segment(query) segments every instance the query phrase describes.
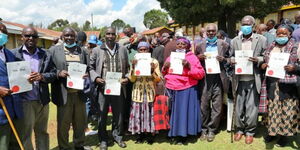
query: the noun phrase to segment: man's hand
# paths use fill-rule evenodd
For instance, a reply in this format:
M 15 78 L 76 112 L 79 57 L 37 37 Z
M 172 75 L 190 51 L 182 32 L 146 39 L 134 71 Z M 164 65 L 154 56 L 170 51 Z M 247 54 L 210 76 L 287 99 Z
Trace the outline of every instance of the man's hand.
M 89 76 L 87 73 L 83 75 L 82 78 L 85 78 Z
M 185 59 L 182 60 L 182 65 L 187 68 L 190 69 L 190 63 Z
M 237 64 L 236 63 L 234 58 L 231 58 L 230 60 L 230 64 L 233 65 Z
M 249 59 L 248 60 L 254 63 L 257 63 L 258 62 L 258 58 L 254 57 L 249 57 Z
M 217 56 L 216 58 L 219 62 L 223 62 L 225 59 L 225 57 L 221 56 Z
M 68 72 L 65 70 L 61 70 L 63 71 L 60 71 L 58 76 L 62 78 L 65 78 L 69 76 Z
M 121 78 L 120 81 L 121 84 L 127 84 L 128 82 L 128 78 Z
M 9 95 L 13 92 L 11 90 L 4 87 L 0 86 L 0 97 L 4 97 Z
M 99 78 L 96 78 L 95 82 L 98 84 L 104 84 L 105 82 L 105 80 L 101 78 L 97 77 Z
M 296 68 L 295 65 L 293 65 L 289 64 L 289 65 L 284 66 L 284 68 L 287 72 L 291 72 L 295 71 Z
M 268 64 L 267 63 L 263 63 L 261 66 L 261 69 L 264 70 L 268 67 Z
M 198 54 L 197 56 L 200 61 L 202 61 L 206 59 L 206 56 L 203 54 Z
M 43 80 L 43 75 L 37 72 L 33 72 L 29 75 L 28 80 L 31 84 L 32 83 L 35 81 L 39 81 Z

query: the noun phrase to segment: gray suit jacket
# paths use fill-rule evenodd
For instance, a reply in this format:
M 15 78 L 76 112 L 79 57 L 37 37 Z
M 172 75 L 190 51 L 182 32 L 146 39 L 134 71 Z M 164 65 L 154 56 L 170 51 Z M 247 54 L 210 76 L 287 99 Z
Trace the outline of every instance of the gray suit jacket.
M 61 106 L 66 104 L 67 100 L 67 93 L 66 78 L 62 78 L 58 77 L 58 73 L 63 70 L 67 70 L 67 64 L 65 55 L 64 51 L 64 47 L 61 43 L 61 45 L 54 46 L 49 49 L 49 53 L 51 54 L 52 58 L 53 61 L 57 69 L 56 76 L 57 74 L 57 78 L 51 85 L 51 90 L 52 102 L 58 106 Z M 78 54 L 79 52 L 80 58 L 80 63 L 85 64 L 89 67 L 89 60 L 88 55 L 85 50 L 83 50 L 78 46 L 76 46 Z M 85 99 L 82 91 L 79 91 L 79 95 L 82 100 L 85 101 Z
M 228 90 L 229 80 L 226 75 L 225 69 L 224 67 L 225 63 L 228 63 L 225 61 L 220 63 L 220 68 L 221 70 L 220 77 L 222 81 L 224 93 L 225 92 L 227 93 Z M 217 40 L 218 55 L 221 56 L 225 57 L 226 52 L 229 50 L 229 44 L 228 44 L 223 40 Z M 195 53 L 196 55 L 200 54 L 204 54 L 205 51 L 206 53 L 206 49 L 207 43 L 206 45 L 206 41 L 207 40 L 203 41 L 196 46 L 196 50 Z M 200 61 L 202 66 L 204 67 L 205 65 L 205 61 Z M 204 77 L 202 81 L 206 84 L 206 77 Z
M 100 47 L 98 46 L 92 50 L 92 54 L 90 56 L 90 64 L 89 71 L 92 83 L 93 81 L 94 83 L 97 77 L 101 78 L 101 76 L 103 69 L 102 69 L 103 67 L 105 52 L 108 49 L 105 47 L 105 43 L 100 46 Z M 122 77 L 124 78 L 128 76 L 129 66 L 128 59 L 127 48 L 124 47 L 119 45 L 117 42 L 116 50 L 118 51 L 121 64 Z M 126 88 L 123 84 L 122 87 L 125 97 L 126 95 Z
M 263 62 L 263 53 L 267 47 L 267 45 L 266 38 L 263 36 L 258 34 L 254 34 L 253 32 L 252 46 L 251 47 L 254 52 L 253 55 L 253 57 L 257 57 L 258 59 L 258 63 L 255 65 L 253 65 L 253 72 L 254 72 L 256 88 L 258 93 L 260 93 L 261 87 L 261 73 L 260 66 Z M 238 36 L 231 40 L 230 52 L 229 56 L 230 58 L 234 58 L 235 54 L 235 50 L 241 50 L 242 48 L 242 35 L 240 36 Z M 238 85 L 238 83 L 240 79 L 240 75 L 235 75 L 234 73 L 232 84 L 233 88 L 232 88 L 234 93 L 236 92 Z

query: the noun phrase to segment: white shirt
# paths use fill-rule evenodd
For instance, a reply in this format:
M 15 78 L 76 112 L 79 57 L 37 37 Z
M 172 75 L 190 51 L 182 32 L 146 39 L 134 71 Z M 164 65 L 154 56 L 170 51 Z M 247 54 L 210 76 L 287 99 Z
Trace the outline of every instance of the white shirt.
M 0 48 L 0 59 L 4 62 L 6 62 L 6 59 L 4 51 L 4 47 L 3 46 L 1 50 Z

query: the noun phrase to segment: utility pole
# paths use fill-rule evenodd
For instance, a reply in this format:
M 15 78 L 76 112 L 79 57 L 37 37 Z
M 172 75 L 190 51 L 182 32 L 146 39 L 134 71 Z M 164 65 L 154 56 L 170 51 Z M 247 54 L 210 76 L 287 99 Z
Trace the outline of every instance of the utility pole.
M 91 21 L 92 27 L 91 25 L 93 31 L 93 13 L 91 13 Z

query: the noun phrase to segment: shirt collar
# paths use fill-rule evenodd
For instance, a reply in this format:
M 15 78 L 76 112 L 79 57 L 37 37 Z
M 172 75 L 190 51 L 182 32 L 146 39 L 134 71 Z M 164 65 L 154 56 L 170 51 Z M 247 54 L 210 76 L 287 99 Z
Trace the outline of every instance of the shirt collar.
M 247 39 L 243 37 L 245 36 L 241 35 L 242 37 L 242 41 L 250 41 L 248 40 L 252 41 L 253 37 L 254 32 L 253 34 L 252 32 L 252 35 Z
M 4 45 L 1 50 L 0 48 L 0 53 L 4 53 Z
M 34 54 L 31 54 L 28 50 L 26 46 L 24 45 L 22 48 L 22 50 L 26 52 L 31 55 L 36 55 L 38 52 L 39 51 L 37 47 L 36 50 Z

